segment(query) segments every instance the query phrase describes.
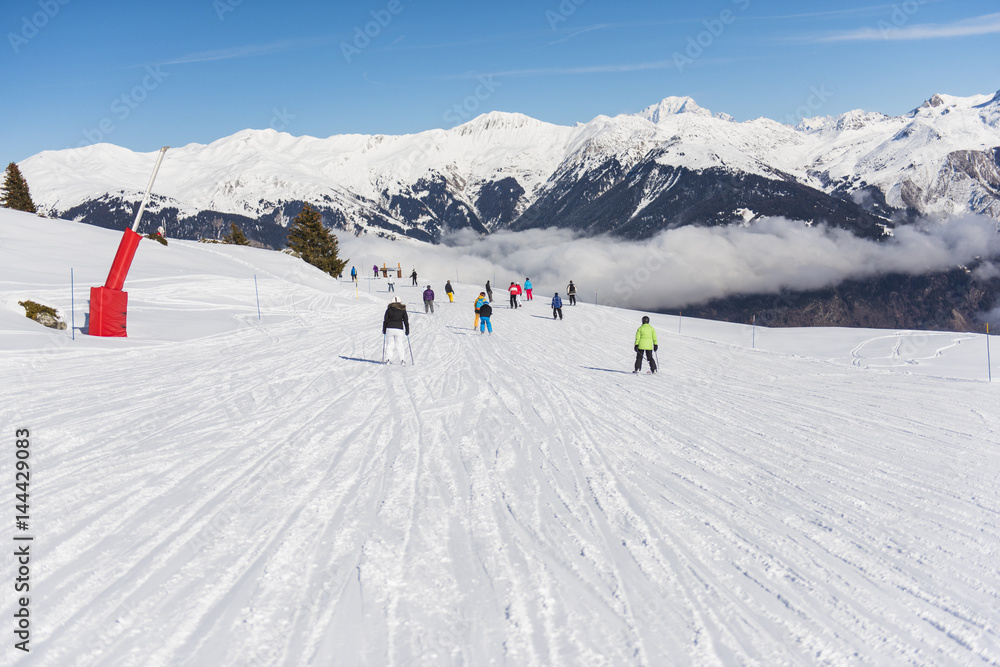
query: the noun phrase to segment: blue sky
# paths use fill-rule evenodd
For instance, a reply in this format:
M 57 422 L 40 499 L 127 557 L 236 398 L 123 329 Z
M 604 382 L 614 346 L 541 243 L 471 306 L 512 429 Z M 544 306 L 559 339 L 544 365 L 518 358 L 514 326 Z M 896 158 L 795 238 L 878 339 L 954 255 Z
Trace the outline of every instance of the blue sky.
M 297 135 L 327 136 L 340 133 L 395 134 L 450 127 L 489 110 L 516 111 L 559 125 L 587 121 L 599 114 L 633 113 L 670 95 L 690 95 L 703 107 L 743 120 L 764 116 L 787 122 L 803 115 L 835 114 L 856 108 L 900 115 L 937 92 L 963 96 L 1000 90 L 1000 4 L 993 0 L 908 0 L 892 3 L 864 2 L 810 3 L 775 0 L 716 0 L 697 2 L 562 0 L 476 3 L 420 0 L 341 2 L 234 0 L 177 0 L 167 3 L 84 0 L 5 0 L 0 7 L 0 74 L 4 83 L 0 115 L 0 161 L 20 161 L 36 153 L 104 141 L 143 152 L 193 142 L 206 143 L 244 129 L 273 127 Z

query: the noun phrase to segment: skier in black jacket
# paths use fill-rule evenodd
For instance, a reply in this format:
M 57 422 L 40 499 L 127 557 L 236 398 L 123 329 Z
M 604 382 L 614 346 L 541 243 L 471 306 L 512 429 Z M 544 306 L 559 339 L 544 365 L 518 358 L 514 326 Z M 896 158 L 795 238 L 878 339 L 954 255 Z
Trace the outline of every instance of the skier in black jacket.
M 480 329 L 481 334 L 484 333 L 485 329 L 488 329 L 490 336 L 492 333 L 492 326 L 491 322 L 492 308 L 487 300 L 479 307 Z
M 398 356 L 400 363 L 405 365 L 405 349 L 403 341 L 409 334 L 408 317 L 405 304 L 401 303 L 397 297 L 388 306 L 383 318 L 383 333 L 385 337 L 384 348 L 384 361 L 391 363 L 395 355 L 395 351 L 398 346 Z

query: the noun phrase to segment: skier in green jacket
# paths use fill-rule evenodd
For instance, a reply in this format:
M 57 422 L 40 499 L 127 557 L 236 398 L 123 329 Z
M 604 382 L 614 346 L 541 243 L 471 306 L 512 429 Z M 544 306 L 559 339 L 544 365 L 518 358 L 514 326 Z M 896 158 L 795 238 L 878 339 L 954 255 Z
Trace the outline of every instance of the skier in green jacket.
M 654 328 L 649 324 L 650 320 L 648 316 L 643 316 L 641 325 L 636 332 L 634 349 L 636 353 L 636 359 L 633 373 L 638 373 L 642 366 L 643 352 L 649 363 L 650 369 L 649 373 L 656 373 L 657 369 L 653 354 L 658 348 L 657 336 Z

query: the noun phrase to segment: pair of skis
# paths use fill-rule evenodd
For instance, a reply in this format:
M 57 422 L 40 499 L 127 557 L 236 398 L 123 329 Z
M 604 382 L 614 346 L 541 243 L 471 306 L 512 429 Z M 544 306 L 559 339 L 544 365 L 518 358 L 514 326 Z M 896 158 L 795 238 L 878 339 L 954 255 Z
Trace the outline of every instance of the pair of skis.
M 644 374 L 655 374 L 660 367 L 658 356 L 658 352 L 654 350 L 654 354 L 656 362 L 657 371 L 649 370 Z M 639 369 L 637 369 L 632 371 L 632 374 L 639 374 Z
M 382 362 L 383 364 L 387 363 L 386 354 L 387 334 L 383 333 L 383 339 Z M 411 366 L 415 364 L 412 351 L 412 346 L 408 335 L 407 333 L 406 337 L 411 358 Z

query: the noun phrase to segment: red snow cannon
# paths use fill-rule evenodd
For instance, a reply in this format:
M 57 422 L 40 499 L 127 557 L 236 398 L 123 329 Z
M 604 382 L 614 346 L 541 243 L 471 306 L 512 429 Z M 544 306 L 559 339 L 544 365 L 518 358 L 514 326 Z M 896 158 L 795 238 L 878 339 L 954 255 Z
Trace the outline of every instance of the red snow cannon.
M 104 287 L 91 287 L 89 335 L 112 337 L 127 337 L 126 324 L 128 295 L 122 288 L 139 243 L 142 238 L 136 231 L 143 212 L 149 200 L 151 189 L 164 155 L 168 147 L 163 147 L 160 152 L 144 196 L 131 229 L 125 229 Z

